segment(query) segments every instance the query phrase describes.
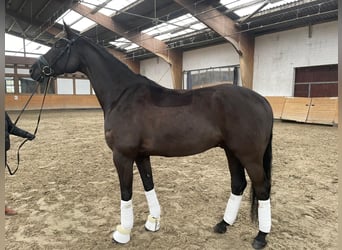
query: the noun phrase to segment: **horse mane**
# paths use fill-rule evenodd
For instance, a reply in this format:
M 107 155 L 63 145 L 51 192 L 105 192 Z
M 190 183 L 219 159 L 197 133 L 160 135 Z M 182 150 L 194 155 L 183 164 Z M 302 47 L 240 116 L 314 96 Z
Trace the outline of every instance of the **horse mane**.
M 144 76 L 140 74 L 134 72 L 124 63 L 120 61 L 120 60 L 110 53 L 109 53 L 105 47 L 93 41 L 89 38 L 84 36 L 78 36 L 81 38 L 89 44 L 100 53 L 103 57 L 109 61 L 111 61 L 115 62 L 116 66 L 119 66 L 121 71 L 124 71 L 131 75 L 133 79 L 140 83 L 147 83 L 156 86 L 163 87 L 155 82 Z

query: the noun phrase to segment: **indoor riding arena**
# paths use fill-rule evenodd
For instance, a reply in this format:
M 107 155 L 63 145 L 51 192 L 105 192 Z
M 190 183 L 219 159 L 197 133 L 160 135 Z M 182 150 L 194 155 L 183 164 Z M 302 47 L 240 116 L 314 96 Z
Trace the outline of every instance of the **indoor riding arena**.
M 5 214 L 5 249 L 159 249 L 318 249 L 338 249 L 338 175 L 337 171 L 338 121 L 338 0 L 332 0 L 162 0 L 89 1 L 25 0 L 5 0 L 5 110 L 17 127 L 35 135 L 32 141 L 10 133 L 10 149 L 6 152 L 9 171 L 5 170 L 5 193 L 6 209 L 11 208 L 14 215 Z M 251 202 L 252 194 L 256 202 L 257 220 L 251 219 Z M 267 151 L 272 155 L 271 177 L 267 169 Z M 137 145 L 129 144 L 138 132 L 140 137 Z M 151 181 L 148 158 L 153 172 L 152 190 Z M 151 99 L 143 94 L 151 90 Z M 219 233 L 219 225 L 228 231 Z M 110 59 L 97 62 L 100 57 Z M 246 143 L 238 138 L 249 138 Z M 248 184 L 244 190 L 244 177 Z M 264 158 L 257 157 L 259 150 Z

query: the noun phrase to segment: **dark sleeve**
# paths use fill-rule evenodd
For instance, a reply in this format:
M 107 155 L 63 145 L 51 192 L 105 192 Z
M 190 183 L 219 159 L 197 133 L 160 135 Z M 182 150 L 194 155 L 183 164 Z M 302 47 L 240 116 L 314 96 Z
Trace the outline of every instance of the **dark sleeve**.
M 5 113 L 6 117 L 7 129 L 6 133 L 7 131 L 10 135 L 11 134 L 25 138 L 27 137 L 28 133 L 28 132 L 24 130 L 17 127 L 12 121 L 6 111 Z
M 9 125 L 10 120 L 8 115 L 6 111 L 5 113 L 5 147 L 6 151 L 10 149 L 10 144 L 9 131 L 9 127 L 10 123 Z

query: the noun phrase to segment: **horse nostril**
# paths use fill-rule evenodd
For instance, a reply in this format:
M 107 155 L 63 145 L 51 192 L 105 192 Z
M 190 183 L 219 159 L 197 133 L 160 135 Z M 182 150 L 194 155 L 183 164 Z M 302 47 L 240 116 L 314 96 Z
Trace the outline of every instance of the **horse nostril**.
M 30 75 L 32 73 L 32 69 L 30 69 L 29 71 Z

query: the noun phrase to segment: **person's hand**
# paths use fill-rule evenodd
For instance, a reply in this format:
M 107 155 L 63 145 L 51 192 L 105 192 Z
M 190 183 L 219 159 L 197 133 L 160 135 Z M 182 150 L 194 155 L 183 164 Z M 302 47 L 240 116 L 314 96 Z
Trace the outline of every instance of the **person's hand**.
M 26 138 L 29 140 L 33 140 L 35 137 L 36 136 L 32 134 L 28 132 L 27 131 Z

